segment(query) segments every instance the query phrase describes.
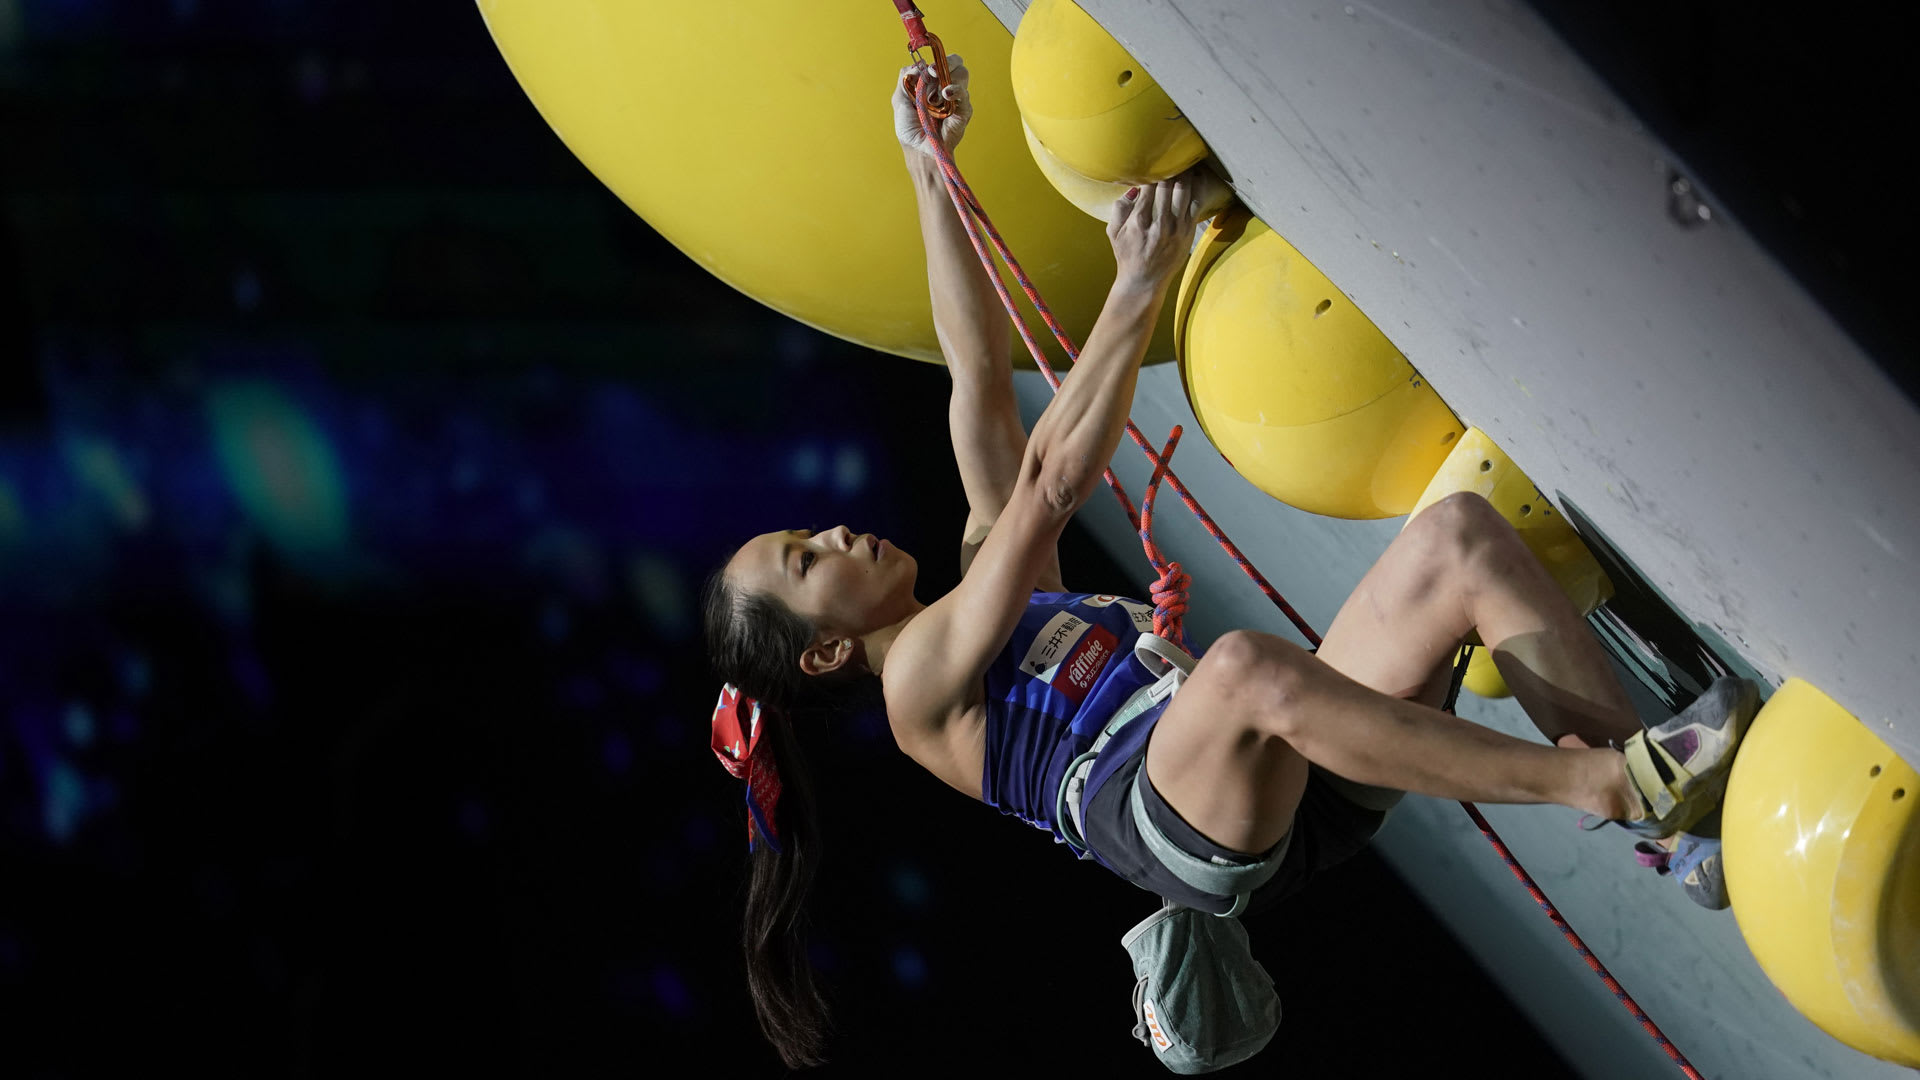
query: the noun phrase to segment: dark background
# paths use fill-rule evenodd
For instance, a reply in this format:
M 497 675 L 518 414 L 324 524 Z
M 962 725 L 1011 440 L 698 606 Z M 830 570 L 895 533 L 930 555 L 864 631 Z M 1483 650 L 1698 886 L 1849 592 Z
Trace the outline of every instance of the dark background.
M 475 1075 L 774 1074 L 780 1067 L 754 1029 L 735 943 L 744 845 L 742 795 L 705 746 L 713 696 L 693 606 L 700 580 L 755 531 L 843 523 L 891 537 L 920 557 L 923 600 L 951 586 L 964 503 L 944 437 L 945 371 L 864 350 L 792 323 L 720 283 L 663 242 L 580 166 L 536 116 L 467 3 L 13 0 L 0 9 L 0 658 L 0 1075 L 73 1078 L 187 1064 L 203 1075 L 322 1075 L 417 1070 Z M 816 904 L 816 956 L 840 1008 L 833 1074 L 1082 1068 L 1108 1075 L 1166 1075 L 1129 1036 L 1131 976 L 1118 937 L 1158 901 L 951 792 L 896 753 L 878 716 L 808 732 L 830 849 Z M 1783 148 L 1752 104 L 1849 105 L 1855 125 L 1895 118 L 1911 95 L 1806 71 L 1853 71 L 1846 49 L 1876 47 L 1872 26 L 1779 56 L 1789 23 L 1727 5 L 1679 5 L 1671 23 L 1554 2 L 1544 9 L 1893 371 L 1912 330 L 1892 247 L 1912 235 L 1911 203 L 1889 198 L 1869 217 L 1846 196 L 1892 167 L 1895 140 L 1851 142 L 1836 123 Z M 1365 852 L 1253 927 L 1258 954 L 1278 979 L 1287 1021 L 1254 1068 L 1314 1076 L 1390 1076 L 1496 1052 L 1501 1074 L 1567 1071 L 1381 861 Z M 1114 566 L 1075 529 L 1062 553 L 1070 587 L 1143 589 L 1142 565 Z M 1800 95 L 1757 73 L 1798 61 Z

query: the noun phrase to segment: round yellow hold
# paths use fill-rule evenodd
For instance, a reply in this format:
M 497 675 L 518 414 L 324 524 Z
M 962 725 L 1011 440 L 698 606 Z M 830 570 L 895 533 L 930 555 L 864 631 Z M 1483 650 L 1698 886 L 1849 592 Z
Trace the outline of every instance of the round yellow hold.
M 1920 1067 L 1920 812 L 1920 774 L 1831 698 L 1805 681 L 1789 678 L 1756 716 L 1734 762 L 1723 803 L 1723 860 L 1733 911 L 1747 945 L 1771 981 L 1796 1008 L 1830 1035 L 1864 1053 L 1909 1067 Z
M 1072 0 L 1034 0 L 1023 13 L 1012 51 L 1012 80 L 1021 115 L 1042 144 L 1066 167 L 1094 181 L 1133 184 L 1154 182 L 1174 176 L 1206 157 L 1206 143 L 1168 95 L 1127 50 Z
M 942 358 L 931 320 L 925 256 L 912 188 L 887 101 L 908 58 L 902 23 L 885 4 L 642 4 L 619 0 L 480 0 L 479 9 L 507 63 L 542 115 L 585 165 L 650 225 L 702 267 L 741 291 L 798 321 L 877 350 L 938 363 Z M 1115 269 L 1105 230 L 1055 193 L 1026 150 L 1010 80 L 1012 35 L 976 0 L 922 0 L 928 25 L 971 72 L 974 116 L 955 156 L 969 183 L 1069 334 L 1084 341 L 1102 307 Z M 1008 273 L 1008 287 L 1055 364 L 1066 359 Z M 1172 359 L 1171 314 L 1161 323 L 1147 362 Z
M 1062 197 L 1087 214 L 1105 223 L 1110 222 L 1115 202 L 1123 197 L 1134 186 L 1126 182 L 1106 182 L 1094 180 L 1079 173 L 1064 164 L 1041 144 L 1024 119 L 1022 126 L 1029 151 L 1041 173 Z
M 1468 491 L 1485 497 L 1518 532 L 1520 537 L 1584 617 L 1613 596 L 1613 585 L 1574 528 L 1539 489 L 1482 430 L 1470 427 L 1459 439 L 1425 487 L 1408 518 L 1448 495 Z
M 1491 648 L 1482 647 L 1474 649 L 1462 685 L 1469 691 L 1484 699 L 1498 699 L 1512 696 L 1512 692 L 1495 663 Z
M 1317 514 L 1357 520 L 1407 514 L 1464 429 L 1445 404 L 1369 319 L 1298 251 L 1241 205 L 1216 217 L 1191 255 L 1175 304 L 1177 353 L 1189 401 L 1204 432 L 1229 463 L 1255 486 L 1287 504 Z

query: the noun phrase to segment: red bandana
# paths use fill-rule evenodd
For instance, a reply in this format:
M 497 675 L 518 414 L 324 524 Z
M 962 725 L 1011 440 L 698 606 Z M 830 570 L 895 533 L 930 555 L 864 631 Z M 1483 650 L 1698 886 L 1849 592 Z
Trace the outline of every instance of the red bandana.
M 725 684 L 713 714 L 711 746 L 716 755 L 731 775 L 746 781 L 749 816 L 748 829 L 750 851 L 759 837 L 764 837 L 776 853 L 782 851 L 775 819 L 775 810 L 781 791 L 781 783 L 773 758 L 771 746 L 760 748 L 761 706 L 756 700 L 745 696 L 731 684 Z

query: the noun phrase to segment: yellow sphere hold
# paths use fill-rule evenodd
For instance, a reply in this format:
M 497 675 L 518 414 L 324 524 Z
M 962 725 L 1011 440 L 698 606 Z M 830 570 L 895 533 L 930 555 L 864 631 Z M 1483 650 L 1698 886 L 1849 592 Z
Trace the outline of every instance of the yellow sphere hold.
M 1484 699 L 1498 699 L 1512 696 L 1512 692 L 1495 663 L 1491 648 L 1477 647 L 1470 659 L 1462 685 L 1469 691 Z
M 1553 504 L 1492 440 L 1478 428 L 1469 428 L 1458 441 L 1420 495 L 1409 518 L 1445 496 L 1459 492 L 1474 492 L 1486 498 L 1516 530 L 1583 617 L 1613 597 L 1612 583 L 1572 526 Z
M 479 9 L 505 60 L 542 115 L 586 166 L 649 224 L 702 267 L 741 291 L 798 321 L 877 350 L 937 363 L 942 359 L 931 319 L 925 257 L 912 188 L 886 102 L 907 59 L 902 24 L 885 5 L 697 3 L 666 5 L 610 0 L 480 0 Z M 1112 280 L 1115 262 L 1105 233 L 1054 192 L 1025 148 L 1011 86 L 1012 37 L 986 7 L 972 0 L 923 0 L 928 24 L 970 69 L 974 115 L 956 157 L 969 182 L 1064 327 L 1083 337 L 1095 322 Z M 1017 287 L 1011 290 L 1056 364 L 1065 360 Z M 1172 359 L 1170 316 L 1148 351 L 1148 362 Z
M 1805 681 L 1789 678 L 1756 716 L 1734 762 L 1723 803 L 1722 843 L 1726 880 L 1738 926 L 1762 970 L 1795 1007 L 1828 1034 L 1864 1053 L 1909 1067 L 1920 1067 L 1920 812 L 1920 774 L 1831 698 Z
M 1124 182 L 1106 182 L 1094 180 L 1079 173 L 1064 164 L 1041 144 L 1029 125 L 1023 119 L 1022 127 L 1030 154 L 1042 174 L 1060 195 L 1073 205 L 1089 215 L 1105 223 L 1110 222 L 1114 203 L 1123 197 L 1134 185 Z
M 1312 513 L 1351 519 L 1383 518 L 1407 514 L 1463 429 L 1446 405 L 1366 316 L 1296 250 L 1243 206 L 1235 205 L 1214 219 L 1191 256 L 1175 303 L 1175 341 L 1183 381 L 1196 418 L 1216 449 L 1249 481 L 1276 499 Z
M 1021 115 L 1043 145 L 1068 168 L 1095 181 L 1134 184 L 1153 182 L 1177 175 L 1207 155 L 1205 142 L 1168 95 L 1125 48 L 1072 0 L 1034 0 L 1023 13 L 1012 49 L 1012 81 Z

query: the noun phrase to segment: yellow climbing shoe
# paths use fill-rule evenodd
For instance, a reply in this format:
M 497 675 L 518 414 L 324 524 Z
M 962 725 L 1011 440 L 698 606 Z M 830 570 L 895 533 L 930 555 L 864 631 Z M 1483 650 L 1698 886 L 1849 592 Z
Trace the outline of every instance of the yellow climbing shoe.
M 1739 743 L 1759 707 L 1758 687 L 1750 680 L 1724 676 L 1683 711 L 1662 724 L 1632 736 L 1622 748 L 1628 776 L 1640 798 L 1644 814 L 1638 819 L 1621 822 L 1622 826 L 1645 837 L 1666 838 L 1695 824 L 1718 806 Z

